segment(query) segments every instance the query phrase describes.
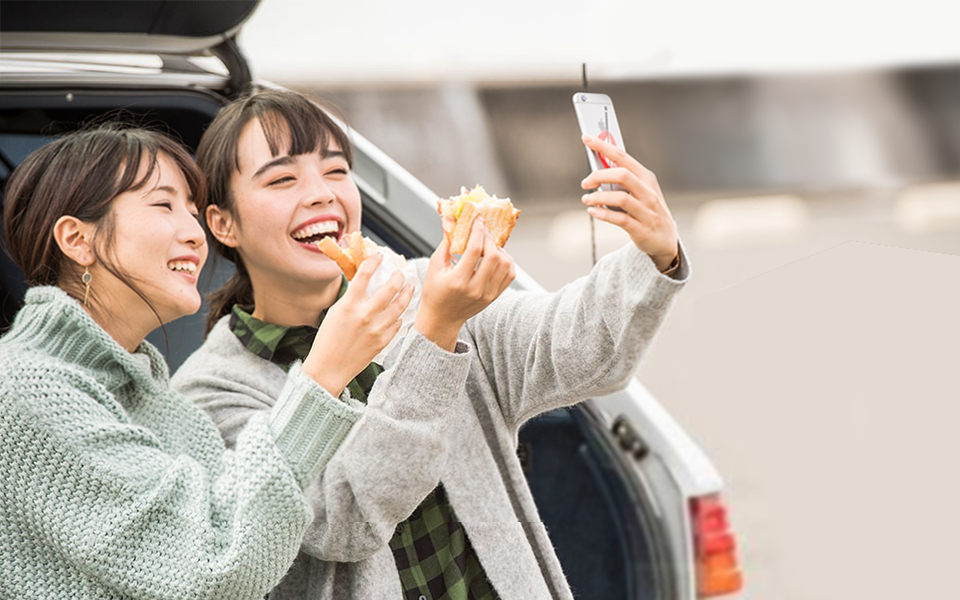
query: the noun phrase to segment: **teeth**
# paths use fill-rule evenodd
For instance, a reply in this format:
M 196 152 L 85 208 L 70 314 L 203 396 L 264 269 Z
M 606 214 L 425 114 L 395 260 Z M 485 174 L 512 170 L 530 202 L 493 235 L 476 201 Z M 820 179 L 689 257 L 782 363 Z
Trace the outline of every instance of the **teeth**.
M 196 273 L 197 267 L 193 262 L 187 261 L 172 261 L 167 265 L 171 270 L 179 272 L 183 272 L 191 274 Z
M 338 231 L 339 227 L 338 223 L 332 219 L 318 222 L 312 224 L 293 233 L 293 237 L 296 239 L 302 239 L 316 235 L 330 233 L 335 233 Z

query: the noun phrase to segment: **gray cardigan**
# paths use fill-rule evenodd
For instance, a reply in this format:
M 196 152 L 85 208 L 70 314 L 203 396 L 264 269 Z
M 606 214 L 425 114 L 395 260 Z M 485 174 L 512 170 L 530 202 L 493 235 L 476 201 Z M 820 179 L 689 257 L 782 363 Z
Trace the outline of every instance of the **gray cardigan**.
M 373 387 L 366 411 L 318 479 L 306 490 L 315 514 L 295 565 L 270 597 L 277 599 L 400 599 L 402 590 L 389 542 L 397 524 L 406 519 L 428 493 L 441 481 L 456 515 L 463 524 L 487 576 L 503 600 L 573 598 L 536 507 L 515 452 L 520 425 L 540 413 L 625 388 L 689 273 L 685 255 L 672 278 L 659 273 L 650 258 L 631 244 L 601 260 L 591 273 L 555 293 L 507 292 L 462 328 L 457 354 L 448 354 L 411 329 L 396 365 L 382 374 Z M 249 352 L 229 330 L 226 317 L 217 324 L 202 347 L 187 360 L 172 380 L 175 387 L 211 414 L 229 444 L 252 415 L 270 409 L 286 378 L 281 368 Z M 427 266 L 423 260 L 417 265 L 422 278 Z

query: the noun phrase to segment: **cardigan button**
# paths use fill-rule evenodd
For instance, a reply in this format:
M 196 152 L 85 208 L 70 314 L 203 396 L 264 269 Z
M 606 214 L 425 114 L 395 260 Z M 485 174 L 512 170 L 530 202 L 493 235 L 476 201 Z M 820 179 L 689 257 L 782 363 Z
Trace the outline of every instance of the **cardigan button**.
M 419 600 L 427 600 L 426 596 L 424 595 L 420 595 L 418 599 Z

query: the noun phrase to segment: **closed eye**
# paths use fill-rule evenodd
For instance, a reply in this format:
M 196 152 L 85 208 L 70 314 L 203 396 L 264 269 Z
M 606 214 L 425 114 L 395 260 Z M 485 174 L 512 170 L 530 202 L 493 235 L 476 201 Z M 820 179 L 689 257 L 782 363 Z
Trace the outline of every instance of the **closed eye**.
M 154 203 L 154 206 L 162 207 L 168 209 L 168 210 L 172 210 L 172 206 L 171 202 L 167 201 L 162 201 Z
M 289 181 L 293 181 L 295 179 L 290 176 L 284 176 L 270 182 L 266 185 L 271 186 L 278 185 Z

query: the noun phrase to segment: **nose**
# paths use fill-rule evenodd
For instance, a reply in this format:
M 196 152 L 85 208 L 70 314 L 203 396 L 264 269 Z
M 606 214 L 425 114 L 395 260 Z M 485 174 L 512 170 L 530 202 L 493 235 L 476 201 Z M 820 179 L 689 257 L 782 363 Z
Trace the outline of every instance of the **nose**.
M 305 201 L 308 206 L 312 206 L 326 204 L 331 204 L 335 201 L 336 197 L 332 189 L 327 183 L 323 177 L 318 174 L 308 181 L 308 191 L 304 197 Z
M 184 211 L 186 216 L 183 219 L 180 231 L 180 240 L 194 248 L 198 248 L 205 244 L 206 240 L 206 236 L 199 219 L 203 217 L 195 216 L 188 211 Z

